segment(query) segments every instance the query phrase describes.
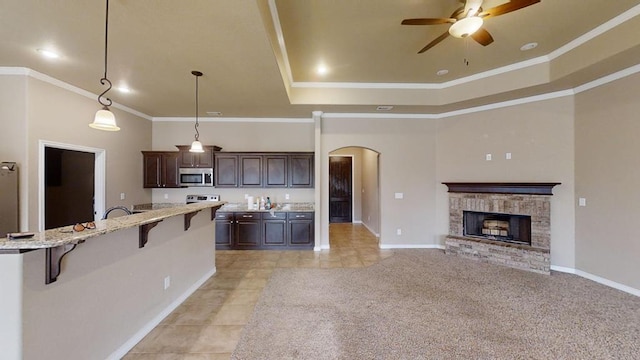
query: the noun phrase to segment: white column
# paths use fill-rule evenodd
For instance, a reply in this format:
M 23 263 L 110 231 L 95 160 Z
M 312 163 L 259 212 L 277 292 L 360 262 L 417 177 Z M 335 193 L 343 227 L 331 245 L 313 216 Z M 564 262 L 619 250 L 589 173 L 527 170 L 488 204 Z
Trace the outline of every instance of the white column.
M 315 125 L 314 136 L 315 134 L 314 140 L 315 146 L 314 150 L 315 154 L 314 164 L 314 188 L 315 210 L 314 220 L 315 224 L 314 229 L 314 237 L 315 241 L 314 250 L 318 252 L 321 248 L 322 242 L 321 216 L 322 210 L 321 202 L 322 186 L 323 182 L 321 176 L 321 171 L 322 161 L 324 161 L 321 151 L 321 131 L 322 111 L 313 111 L 312 116 Z

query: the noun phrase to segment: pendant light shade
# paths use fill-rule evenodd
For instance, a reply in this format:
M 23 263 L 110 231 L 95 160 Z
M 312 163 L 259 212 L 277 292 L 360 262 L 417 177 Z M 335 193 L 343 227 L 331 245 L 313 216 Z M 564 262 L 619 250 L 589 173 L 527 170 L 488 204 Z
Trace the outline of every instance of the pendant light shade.
M 196 140 L 192 142 L 191 147 L 189 151 L 191 152 L 195 152 L 200 153 L 204 152 L 204 150 L 201 142 L 197 140 Z
M 112 82 L 107 78 L 108 38 L 108 24 L 109 4 L 109 0 L 106 0 L 105 34 L 104 57 L 104 77 L 99 80 L 102 85 L 108 84 L 108 88 L 98 96 L 98 102 L 102 105 L 102 109 L 97 111 L 93 123 L 89 124 L 90 127 L 95 129 L 109 131 L 118 131 L 121 129 L 117 126 L 114 114 L 108 109 L 112 104 L 112 100 L 104 96 L 112 87 Z
M 195 140 L 193 141 L 189 150 L 191 152 L 199 153 L 203 153 L 204 151 L 202 144 L 199 140 L 199 133 L 198 129 L 199 125 L 198 118 L 198 78 L 204 74 L 199 71 L 194 71 L 190 72 L 195 76 L 196 82 L 196 94 L 195 99 L 196 97 L 195 106 L 195 129 L 196 133 L 195 136 Z
M 89 124 L 90 127 L 95 129 L 109 131 L 118 131 L 121 129 L 117 126 L 114 114 L 104 105 L 103 109 L 97 111 L 93 123 Z

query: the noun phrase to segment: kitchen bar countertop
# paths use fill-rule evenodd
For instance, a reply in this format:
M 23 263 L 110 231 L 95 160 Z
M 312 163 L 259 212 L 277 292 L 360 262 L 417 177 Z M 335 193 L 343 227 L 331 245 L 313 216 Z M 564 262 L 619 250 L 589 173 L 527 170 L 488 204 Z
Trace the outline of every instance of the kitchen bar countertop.
M 315 207 L 314 203 L 305 203 L 301 202 L 299 203 L 292 203 L 276 204 L 275 208 L 268 210 L 263 210 L 249 209 L 247 203 L 229 203 L 221 207 L 217 212 L 268 212 L 272 211 L 277 212 L 315 212 Z
M 135 214 L 108 219 L 95 221 L 96 229 L 88 229 L 78 232 L 73 231 L 73 225 L 37 232 L 30 238 L 18 239 L 0 238 L 0 253 L 12 250 L 31 250 L 49 248 L 70 244 L 76 244 L 81 243 L 90 238 L 125 229 L 152 223 L 174 216 L 182 215 L 224 205 L 226 202 L 218 201 L 220 202 L 203 202 L 188 204 L 182 204 L 178 203 L 170 204 L 151 204 L 152 209 Z

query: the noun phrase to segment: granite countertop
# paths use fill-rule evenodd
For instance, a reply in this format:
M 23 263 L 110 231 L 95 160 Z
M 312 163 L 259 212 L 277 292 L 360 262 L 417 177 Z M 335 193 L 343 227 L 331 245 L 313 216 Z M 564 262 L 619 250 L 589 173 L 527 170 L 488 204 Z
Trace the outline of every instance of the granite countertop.
M 229 203 L 220 208 L 217 212 L 268 212 L 272 211 L 279 212 L 315 212 L 315 204 L 302 202 L 298 203 L 292 203 L 276 204 L 276 208 L 268 210 L 263 210 L 249 209 L 247 202 L 243 203 Z
M 131 209 L 130 210 L 135 213 L 156 210 L 166 209 L 173 208 L 177 206 L 181 206 L 186 204 L 182 203 L 147 203 L 145 204 L 141 204 L 133 205 Z
M 167 218 L 219 206 L 226 204 L 226 202 L 202 202 L 190 204 L 143 204 L 150 205 L 152 209 L 132 215 L 116 217 L 116 218 L 95 221 L 96 229 L 88 229 L 78 232 L 73 231 L 72 225 L 48 230 L 41 232 L 36 232 L 32 238 L 20 239 L 9 239 L 5 237 L 0 238 L 0 251 L 5 250 L 23 250 L 49 248 L 70 244 L 77 244 L 83 242 L 87 239 L 113 232 L 155 222 Z

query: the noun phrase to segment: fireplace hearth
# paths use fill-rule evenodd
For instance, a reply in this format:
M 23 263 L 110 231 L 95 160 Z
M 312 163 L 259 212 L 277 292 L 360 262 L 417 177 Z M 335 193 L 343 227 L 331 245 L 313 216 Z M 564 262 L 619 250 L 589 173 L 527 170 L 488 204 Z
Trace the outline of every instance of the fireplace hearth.
M 550 207 L 551 189 L 560 183 L 445 183 L 449 188 L 449 234 L 445 241 L 445 252 L 449 254 L 544 274 L 550 274 L 550 243 L 551 239 L 550 222 Z

